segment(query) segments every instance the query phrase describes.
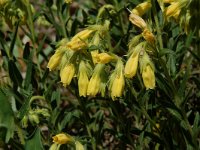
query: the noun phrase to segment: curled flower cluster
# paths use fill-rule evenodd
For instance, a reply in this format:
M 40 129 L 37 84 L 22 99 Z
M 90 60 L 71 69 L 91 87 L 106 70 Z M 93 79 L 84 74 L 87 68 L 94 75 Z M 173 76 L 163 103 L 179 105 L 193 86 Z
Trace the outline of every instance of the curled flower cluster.
M 129 58 L 125 64 L 120 56 L 118 56 L 109 50 L 110 37 L 109 32 L 109 26 L 110 22 L 106 20 L 101 24 L 92 25 L 76 34 L 70 41 L 62 40 L 58 45 L 55 53 L 50 59 L 47 67 L 48 67 L 50 71 L 57 69 L 60 70 L 60 79 L 64 86 L 69 86 L 72 80 L 77 78 L 78 84 L 79 95 L 84 97 L 89 96 L 93 97 L 100 93 L 103 98 L 106 94 L 106 90 L 110 91 L 109 92 L 109 96 L 114 100 L 119 97 L 123 95 L 125 84 L 125 78 L 132 78 L 136 75 L 138 66 L 140 63 L 140 70 L 143 80 L 146 89 L 155 89 L 155 83 L 154 66 L 147 52 L 148 50 L 153 51 L 150 47 L 154 47 L 156 41 L 154 36 L 147 24 L 141 17 L 151 6 L 150 2 L 146 2 L 139 5 L 133 9 L 129 17 L 129 19 L 131 22 L 142 30 L 142 32 L 140 35 L 136 36 L 130 41 L 128 54 Z M 109 75 L 110 71 L 112 73 Z

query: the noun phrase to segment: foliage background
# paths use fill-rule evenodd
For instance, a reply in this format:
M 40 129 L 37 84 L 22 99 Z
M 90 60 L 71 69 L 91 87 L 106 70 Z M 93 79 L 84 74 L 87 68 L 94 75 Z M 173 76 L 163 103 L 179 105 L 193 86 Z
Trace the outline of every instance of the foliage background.
M 108 97 L 83 98 L 78 96 L 77 85 L 77 81 L 74 79 L 69 87 L 65 88 L 61 85 L 58 72 L 50 72 L 46 66 L 50 57 L 54 52 L 55 46 L 61 39 L 65 38 L 70 39 L 79 31 L 90 25 L 95 24 L 99 8 L 105 4 L 111 4 L 116 8 L 117 13 L 113 15 L 108 12 L 107 16 L 111 22 L 110 29 L 111 43 L 114 48 L 114 52 L 126 60 L 124 56 L 128 51 L 127 43 L 130 39 L 141 32 L 129 22 L 128 17 L 129 14 L 125 8 L 132 8 L 144 1 L 136 0 L 97 0 L 75 1 L 71 4 L 66 4 L 63 0 L 55 1 L 51 0 L 41 1 L 30 1 L 21 0 L 17 1 L 13 1 L 11 7 L 13 11 L 7 11 L 7 18 L 18 15 L 15 19 L 11 19 L 14 23 L 5 18 L 1 17 L 0 46 L 1 51 L 0 66 L 0 146 L 4 149 L 38 149 L 49 149 L 52 143 L 52 136 L 61 132 L 65 132 L 79 139 L 86 149 L 181 149 L 198 149 L 200 146 L 200 118 L 199 114 L 200 106 L 200 70 L 199 66 L 200 58 L 200 38 L 199 26 L 197 16 L 193 15 L 190 27 L 190 31 L 187 35 L 176 21 L 172 21 L 165 24 L 160 8 L 157 1 L 152 0 L 153 9 L 146 14 L 143 18 L 155 27 L 153 32 L 157 35 L 162 37 L 163 47 L 158 46 L 159 53 L 153 59 L 156 70 L 156 88 L 153 90 L 146 90 L 139 75 L 132 80 L 127 79 L 123 97 L 116 101 L 113 101 Z M 39 123 L 29 121 L 26 128 L 23 125 L 23 117 L 36 108 L 48 110 L 47 115 L 41 114 L 38 115 Z M 199 2 L 195 0 L 191 2 L 198 5 L 191 5 L 190 9 L 195 10 L 199 10 Z M 25 19 L 19 17 L 18 8 L 25 12 Z M 60 149 L 70 149 L 74 146 L 68 145 L 62 145 Z M 161 35 L 158 35 L 158 28 L 155 22 L 157 18 L 161 31 Z

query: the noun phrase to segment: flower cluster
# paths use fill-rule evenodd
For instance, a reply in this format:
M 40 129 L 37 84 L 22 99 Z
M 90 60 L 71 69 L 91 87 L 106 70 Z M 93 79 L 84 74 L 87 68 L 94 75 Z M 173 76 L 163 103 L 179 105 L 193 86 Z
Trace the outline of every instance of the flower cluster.
M 125 84 L 125 78 L 133 78 L 137 72 L 138 64 L 140 64 L 140 70 L 143 80 L 146 89 L 155 89 L 155 83 L 154 66 L 147 52 L 148 50 L 153 51 L 152 49 L 155 45 L 155 38 L 148 25 L 141 17 L 152 5 L 148 2 L 144 2 L 133 9 L 129 17 L 129 20 L 143 31 L 140 35 L 134 37 L 129 43 L 129 49 L 128 54 L 129 58 L 125 64 L 121 57 L 109 51 L 110 42 L 109 27 L 110 22 L 106 20 L 101 24 L 92 25 L 83 30 L 78 33 L 69 41 L 65 39 L 61 41 L 58 45 L 55 53 L 50 59 L 47 67 L 48 67 L 50 71 L 57 69 L 60 70 L 60 79 L 64 86 L 69 86 L 73 78 L 78 80 L 78 85 L 79 95 L 84 97 L 89 96 L 93 97 L 100 93 L 104 98 L 105 94 L 107 88 L 110 96 L 114 101 L 117 97 L 121 97 L 123 95 Z M 109 72 L 113 72 L 109 75 Z M 113 66 L 115 66 L 113 70 Z

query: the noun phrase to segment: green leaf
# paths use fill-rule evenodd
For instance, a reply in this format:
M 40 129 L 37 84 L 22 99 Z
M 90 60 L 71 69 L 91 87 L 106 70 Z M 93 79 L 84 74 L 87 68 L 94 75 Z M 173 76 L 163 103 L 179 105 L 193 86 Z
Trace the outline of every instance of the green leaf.
M 9 52 L 11 57 L 12 55 L 13 57 L 13 50 L 14 48 L 17 35 L 19 24 L 19 23 L 18 21 L 15 29 L 15 31 L 12 36 L 13 36 L 12 39 L 10 47 L 10 52 Z
M 187 66 L 188 66 L 186 71 L 183 77 L 183 79 L 178 90 L 178 95 L 182 97 L 185 97 L 185 90 L 187 86 L 187 82 L 190 77 L 191 71 L 191 67 L 192 59 L 190 59 Z M 183 101 L 180 101 L 182 102 L 179 102 L 180 105 Z M 182 100 L 184 100 L 183 98 Z
M 164 49 L 160 49 L 159 53 L 159 57 L 161 57 L 168 54 L 174 55 L 176 53 L 172 50 L 167 48 L 162 48 Z
M 44 149 L 42 143 L 41 138 L 40 129 L 38 128 L 35 133 L 33 137 L 31 139 L 27 140 L 25 146 L 25 150 L 43 150 Z
M 8 66 L 9 70 L 9 75 L 11 80 L 13 81 L 14 85 L 19 86 L 21 86 L 23 79 L 20 73 L 20 72 L 17 67 L 13 60 L 9 60 Z
M 180 113 L 176 110 L 171 108 L 167 108 L 167 109 L 171 115 L 175 117 L 178 121 L 181 121 L 182 119 L 182 117 Z
M 5 127 L 7 129 L 5 137 L 5 142 L 7 143 L 10 139 L 11 138 L 13 137 L 15 128 L 14 117 L 13 111 L 12 110 L 10 102 L 9 104 L 10 97 L 9 97 L 4 93 L 2 89 L 0 89 L 0 128 L 3 127 Z
M 33 64 L 29 59 L 28 61 L 26 75 L 24 82 L 24 88 L 27 89 L 31 83 L 32 76 L 32 72 Z
M 192 131 L 193 129 L 193 134 L 195 135 L 193 135 L 195 140 L 198 136 L 200 132 L 200 116 L 198 111 L 195 116 L 194 123 L 193 122 L 193 127 Z
M 24 52 L 23 53 L 23 57 L 24 59 L 28 59 L 30 54 L 30 46 L 28 41 L 25 45 Z

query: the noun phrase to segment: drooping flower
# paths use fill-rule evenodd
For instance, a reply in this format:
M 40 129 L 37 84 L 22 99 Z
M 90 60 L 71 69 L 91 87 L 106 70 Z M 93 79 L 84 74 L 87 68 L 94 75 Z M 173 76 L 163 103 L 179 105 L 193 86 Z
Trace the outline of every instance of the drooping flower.
M 119 59 L 116 65 L 116 67 L 113 73 L 111 74 L 110 79 L 109 89 L 111 93 L 110 95 L 111 95 L 112 100 L 115 100 L 115 98 L 120 97 L 122 96 L 125 84 L 125 81 L 123 72 L 124 68 L 123 63 L 121 59 Z
M 104 68 L 104 64 L 97 64 L 95 68 L 92 76 L 89 82 L 87 91 L 87 95 L 92 96 L 96 96 L 98 92 L 99 93 L 100 92 L 101 80 L 101 74 Z
M 87 93 L 87 90 L 89 82 L 88 75 L 89 69 L 86 65 L 86 64 L 83 60 L 80 62 L 79 69 L 79 76 L 78 80 L 79 96 L 81 96 L 86 97 Z
M 138 66 L 139 55 L 141 50 L 142 50 L 144 43 L 145 42 L 143 42 L 139 43 L 137 46 L 133 47 L 129 47 L 131 48 L 130 52 L 132 52 L 132 53 L 129 58 L 127 62 L 126 63 L 125 67 L 124 72 L 125 77 L 130 78 L 134 77 L 136 75 Z
M 75 68 L 74 64 L 71 63 L 66 65 L 60 70 L 60 75 L 61 81 L 63 84 L 63 86 L 66 86 L 70 84 L 72 79 L 74 76 L 75 72 Z
M 155 87 L 155 76 L 153 68 L 148 64 L 143 68 L 142 75 L 143 81 L 146 88 L 147 89 L 154 89 Z
M 137 71 L 138 65 L 139 52 L 135 54 L 134 52 L 132 55 L 131 55 L 126 63 L 125 68 L 125 72 L 124 70 L 125 74 L 124 73 L 125 77 L 130 78 L 131 78 L 135 76 Z
M 145 84 L 146 89 L 154 89 L 155 87 L 155 78 L 154 67 L 147 53 L 145 52 L 142 58 L 141 63 L 141 67 L 140 67 L 142 75 L 144 86 Z
M 65 52 L 61 50 L 57 50 L 55 54 L 51 57 L 48 63 L 47 68 L 49 68 L 50 71 L 54 70 L 59 66 L 60 60 L 61 60 L 64 53 Z

